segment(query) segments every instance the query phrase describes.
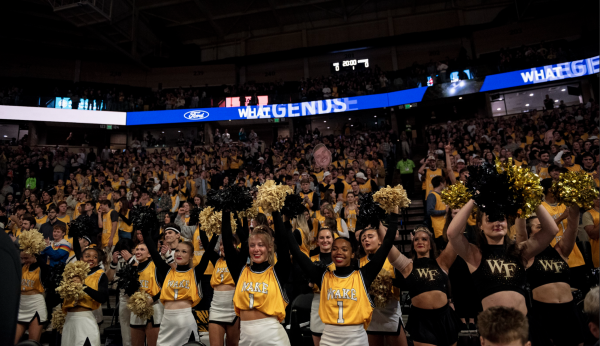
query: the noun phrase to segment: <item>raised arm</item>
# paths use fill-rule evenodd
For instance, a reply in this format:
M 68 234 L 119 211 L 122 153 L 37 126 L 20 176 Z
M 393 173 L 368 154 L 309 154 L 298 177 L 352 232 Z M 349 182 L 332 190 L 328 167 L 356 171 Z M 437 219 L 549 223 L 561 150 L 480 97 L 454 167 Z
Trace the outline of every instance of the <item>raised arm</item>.
M 563 232 L 563 236 L 555 245 L 555 249 L 560 253 L 563 258 L 568 258 L 574 247 L 578 231 L 579 219 L 579 214 L 580 212 L 578 206 L 574 205 L 568 208 L 567 229 Z
M 108 283 L 108 279 L 106 275 L 102 274 L 100 278 L 98 286 L 98 291 L 86 286 L 83 291 L 90 296 L 94 300 L 102 304 L 108 300 L 109 296 Z
M 516 239 L 516 243 L 519 244 L 524 242 L 528 240 L 528 236 L 526 228 L 526 220 L 521 218 L 517 218 L 515 221 Z
M 157 247 L 147 230 L 142 229 L 142 233 L 144 241 L 147 247 L 153 261 L 157 269 L 157 273 L 164 279 L 171 268 L 170 265 L 165 262 L 158 251 L 157 252 Z
M 558 231 L 558 227 L 554 221 L 553 217 L 548 212 L 541 204 L 536 209 L 536 214 L 539 220 L 542 230 L 534 234 L 526 241 L 517 245 L 521 250 L 521 255 L 524 261 L 527 261 L 544 250 L 556 235 Z
M 463 206 L 451 222 L 447 230 L 447 235 L 449 242 L 453 247 L 457 254 L 463 258 L 467 263 L 474 267 L 478 267 L 479 263 L 477 256 L 480 255 L 475 245 L 469 243 L 463 232 L 466 226 L 469 217 L 474 207 L 474 201 L 470 200 L 465 206 Z
M 202 277 L 208 266 L 209 262 L 216 263 L 216 259 L 218 259 L 218 255 L 214 251 L 215 246 L 219 238 L 217 235 L 213 235 L 212 239 L 209 242 L 204 232 L 200 231 L 200 235 L 205 252 L 200 261 L 194 269 L 196 276 L 198 279 Z M 204 234 L 204 239 L 202 238 Z M 212 252 L 209 254 L 208 252 Z M 217 257 L 215 260 L 215 256 Z
M 298 264 L 305 275 L 309 279 L 311 283 L 316 284 L 320 287 L 322 275 L 326 269 L 315 265 L 300 249 L 299 245 L 295 239 L 293 232 L 291 232 L 291 228 L 288 228 L 281 236 L 285 235 L 288 240 L 290 251 L 294 259 Z
M 274 223 L 275 233 L 275 242 L 277 258 L 277 262 L 274 267 L 275 272 L 281 282 L 286 282 L 292 269 L 291 260 L 289 254 L 289 246 L 286 234 L 291 227 L 288 220 L 287 222 L 287 227 L 283 222 L 280 212 L 274 211 L 272 214 Z
M 225 254 L 226 262 L 232 277 L 236 285 L 242 270 L 242 269 L 246 263 L 248 252 L 244 254 L 238 253 L 234 246 L 233 237 L 230 220 L 230 213 L 223 211 L 222 214 L 222 233 L 222 238 Z
M 393 245 L 393 242 L 397 232 L 398 214 L 394 213 L 390 213 L 387 218 L 388 224 L 388 228 L 384 237 L 381 245 L 372 258 L 369 263 L 368 263 L 360 269 L 366 287 L 370 287 L 371 284 L 375 279 L 383 266 L 388 255 Z
M 392 265 L 397 270 L 406 278 L 412 269 L 412 259 L 408 258 L 399 251 L 396 247 L 392 246 L 387 258 Z M 386 228 L 381 223 L 378 230 L 379 239 L 384 239 L 386 234 Z

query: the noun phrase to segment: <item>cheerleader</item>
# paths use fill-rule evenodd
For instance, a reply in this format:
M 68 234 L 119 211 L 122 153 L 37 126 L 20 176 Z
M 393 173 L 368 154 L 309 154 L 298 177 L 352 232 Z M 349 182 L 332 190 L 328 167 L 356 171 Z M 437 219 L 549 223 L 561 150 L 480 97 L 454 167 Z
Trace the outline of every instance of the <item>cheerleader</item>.
M 323 227 L 318 232 L 317 237 L 317 245 L 319 253 L 311 257 L 310 258 L 313 263 L 317 262 L 326 267 L 331 271 L 335 271 L 335 266 L 333 263 L 331 256 L 331 249 L 334 238 L 333 233 L 329 228 Z M 311 304 L 310 327 L 314 345 L 319 346 L 322 334 L 325 326 L 322 321 L 319 315 L 320 291 L 319 286 L 309 283 L 313 291 L 313 299 Z
M 106 273 L 110 283 L 114 281 L 116 272 L 120 271 L 128 263 L 136 262 L 130 252 L 132 247 L 133 242 L 129 239 L 125 238 L 120 240 L 116 245 L 112 255 L 112 260 Z M 119 321 L 121 328 L 121 333 L 123 346 L 131 346 L 131 335 L 129 325 L 129 320 L 131 313 L 127 306 L 129 297 L 125 294 L 122 288 L 119 293 Z
M 160 302 L 161 286 L 157 273 L 157 268 L 151 258 L 149 249 L 145 243 L 139 243 L 134 249 L 135 260 L 129 260 L 130 265 L 137 261 L 137 270 L 139 277 L 140 286 L 149 296 L 147 303 L 153 307 L 154 313 L 150 319 L 143 319 L 131 312 L 129 319 L 131 342 L 133 346 L 144 346 L 144 341 L 149 346 L 156 346 L 160 327 L 164 311 L 164 305 Z M 127 252 L 123 251 L 123 259 L 131 255 Z
M 310 238 L 311 240 L 310 232 L 310 228 L 308 225 L 305 213 L 302 213 L 292 220 L 292 223 L 294 236 L 301 250 L 305 255 L 309 256 L 310 250 Z
M 355 232 L 357 217 L 359 212 L 359 208 L 356 202 L 356 198 L 355 193 L 351 191 L 347 193 L 346 198 L 347 205 L 342 209 L 340 214 L 342 215 L 345 221 L 350 232 Z
M 210 285 L 214 291 L 212 301 L 210 305 L 208 330 L 209 328 L 209 338 L 211 346 L 223 345 L 224 337 L 228 346 L 234 346 L 238 345 L 240 336 L 240 323 L 234 308 L 233 301 L 235 290 L 235 284 L 226 262 L 223 240 L 219 242 L 219 255 L 213 247 L 206 247 L 203 256 L 207 256 L 214 266 L 214 269 L 211 276 Z M 209 244 L 209 240 L 204 231 L 200 231 L 199 234 L 202 244 Z M 234 236 L 234 248 L 239 244 Z M 247 224 L 247 220 L 244 224 Z
M 179 346 L 191 340 L 199 341 L 198 329 L 192 308 L 198 304 L 202 298 L 202 293 L 200 280 L 208 264 L 208 257 L 203 257 L 197 266 L 193 268 L 193 255 L 194 247 L 191 242 L 179 242 L 174 253 L 174 262 L 170 265 L 163 260 L 147 230 L 142 230 L 145 244 L 156 267 L 156 274 L 161 285 L 162 289 L 159 299 L 164 306 L 164 311 L 158 335 L 157 345 L 164 346 Z M 179 236 L 180 228 L 176 225 L 170 224 L 165 226 L 165 234 L 175 233 Z M 216 236 L 211 246 L 216 246 Z
M 454 311 L 450 306 L 451 301 L 448 297 L 448 271 L 458 256 L 450 244 L 436 257 L 437 252 L 433 236 L 427 227 L 419 226 L 413 232 L 411 255 L 412 259 L 408 259 L 397 249 L 393 247 L 388 256 L 388 260 L 401 274 L 401 283 L 408 292 L 412 303 L 409 320 L 405 328 L 410 334 L 415 346 L 423 345 L 452 346 L 458 341 L 459 321 Z M 384 232 L 380 227 L 380 237 Z
M 17 344 L 26 330 L 28 330 L 29 340 L 34 340 L 39 342 L 43 329 L 43 325 L 47 320 L 47 310 L 44 298 L 45 289 L 42 283 L 42 276 L 44 278 L 49 268 L 42 259 L 37 256 L 32 255 L 28 249 L 23 249 L 20 254 L 22 266 L 21 293 L 17 327 L 15 337 L 15 344 Z
M 583 337 L 584 333 L 576 306 L 573 301 L 572 289 L 569 284 L 570 280 L 570 270 L 567 261 L 573 249 L 578 230 L 579 210 L 577 206 L 571 206 L 568 210 L 568 226 L 562 237 L 554 247 L 548 246 L 540 253 L 526 263 L 526 273 L 532 294 L 530 318 L 531 332 L 530 339 L 534 345 L 556 345 L 575 346 L 583 343 Z M 517 231 L 526 239 L 533 236 L 543 230 L 538 216 L 530 217 L 525 223 L 521 218 L 517 223 Z M 560 319 L 560 325 L 555 324 Z
M 281 324 L 285 318 L 285 309 L 288 304 L 288 300 L 281 283 L 286 282 L 292 267 L 288 247 L 288 240 L 285 235 L 285 230 L 281 216 L 279 212 L 272 212 L 277 236 L 274 241 L 269 230 L 263 227 L 255 227 L 248 237 L 248 252 L 244 244 L 239 254 L 235 249 L 231 227 L 229 213 L 223 212 L 222 233 L 226 262 L 236 287 L 233 299 L 236 315 L 240 317 L 240 345 L 246 346 L 263 345 L 290 345 L 287 335 Z M 278 260 L 275 264 L 275 246 Z M 250 264 L 246 263 L 250 256 Z
M 386 258 L 382 269 L 387 271 L 392 277 L 393 286 L 387 300 L 386 306 L 374 308 L 371 320 L 367 330 L 368 339 L 371 346 L 380 345 L 384 345 L 384 338 L 391 345 L 407 345 L 406 336 L 402 324 L 402 315 L 399 301 L 400 299 L 399 283 L 400 273 L 396 271 L 388 259 Z M 358 266 L 363 267 L 370 262 L 381 246 L 381 241 L 378 234 L 378 229 L 368 227 L 357 232 L 361 246 L 366 255 L 360 258 Z
M 525 263 L 544 250 L 558 231 L 557 225 L 542 205 L 535 209 L 543 229 L 526 241 L 516 244 L 507 235 L 508 228 L 506 219 L 490 222 L 487 215 L 479 210 L 477 214 L 478 240 L 479 246 L 469 243 L 463 232 L 466 226 L 468 218 L 474 207 L 474 201 L 470 200 L 458 213 L 449 225 L 447 233 L 450 243 L 458 254 L 465 260 L 474 279 L 481 301 L 484 310 L 494 306 L 512 307 L 527 315 L 527 307 L 525 299 Z
M 320 342 L 321 346 L 345 345 L 350 346 L 361 346 L 369 344 L 366 330 L 370 323 L 373 312 L 373 303 L 369 295 L 368 290 L 385 263 L 397 230 L 398 215 L 393 213 L 388 216 L 389 226 L 381 245 L 368 263 L 361 268 L 354 259 L 356 246 L 352 239 L 341 237 L 334 240 L 331 254 L 335 268 L 334 272 L 313 264 L 311 260 L 301 252 L 297 244 L 293 242 L 291 232 L 287 231 L 291 244 L 290 249 L 295 260 L 299 262 L 300 266 L 311 282 L 315 283 L 320 289 L 320 299 L 319 314 L 322 321 L 325 325 Z
M 64 300 L 62 307 L 63 311 L 66 311 L 66 316 L 62 334 L 61 346 L 83 345 L 87 343 L 91 346 L 101 346 L 99 327 L 92 311 L 97 309 L 108 300 L 108 278 L 98 264 L 102 263 L 104 252 L 97 248 L 89 248 L 82 251 L 79 245 L 78 237 L 74 237 L 74 248 L 77 259 L 88 263 L 90 271 L 82 284 L 85 286 L 84 291 L 86 294 L 83 298 L 76 301 L 72 300 Z M 74 276 L 73 281 L 81 283 L 80 278 Z

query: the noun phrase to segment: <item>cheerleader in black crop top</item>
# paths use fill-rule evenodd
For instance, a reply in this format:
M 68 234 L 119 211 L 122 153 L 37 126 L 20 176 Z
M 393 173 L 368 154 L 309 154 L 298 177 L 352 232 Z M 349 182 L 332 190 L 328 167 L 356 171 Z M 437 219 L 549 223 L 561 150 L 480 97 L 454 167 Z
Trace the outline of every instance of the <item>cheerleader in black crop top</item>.
M 155 244 L 147 230 L 142 230 L 143 238 L 155 266 L 158 282 L 162 282 L 160 297 L 161 303 L 165 306 L 157 341 L 157 345 L 181 345 L 191 340 L 199 341 L 198 329 L 195 318 L 192 312 L 192 307 L 198 304 L 202 298 L 200 280 L 209 263 L 208 257 L 203 257 L 197 267 L 192 267 L 193 259 L 193 244 L 188 242 L 179 243 L 175 252 L 176 269 L 172 269 L 162 258 L 157 250 Z M 165 231 L 169 230 L 180 233 L 180 227 L 172 223 L 165 226 Z M 214 237 L 208 245 L 214 247 L 218 238 Z
M 332 253 L 333 262 L 336 268 L 332 271 L 314 264 L 300 249 L 293 237 L 290 226 L 287 231 L 292 255 L 311 282 L 317 285 L 320 290 L 320 297 L 319 314 L 325 326 L 320 342 L 320 346 L 341 345 L 352 346 L 365 345 L 369 343 L 366 331 L 370 323 L 373 312 L 373 304 L 368 293 L 368 289 L 379 274 L 387 259 L 387 255 L 392 247 L 397 228 L 398 215 L 394 213 L 388 215 L 388 228 L 377 251 L 364 266 L 360 267 L 354 257 L 355 243 L 347 238 L 340 237 L 333 242 Z
M 459 321 L 453 309 L 449 307 L 448 288 L 448 277 L 447 272 L 457 257 L 456 253 L 450 243 L 436 258 L 435 243 L 431 232 L 425 227 L 417 227 L 413 233 L 412 248 L 412 260 L 407 258 L 395 248 L 392 248 L 388 256 L 389 261 L 401 274 L 401 287 L 409 292 L 412 302 L 410 313 L 406 329 L 409 333 L 415 345 L 426 344 L 442 346 L 449 346 L 457 343 L 459 330 Z
M 544 250 L 558 231 L 556 224 L 543 206 L 537 206 L 536 211 L 542 225 L 542 230 L 525 241 L 515 244 L 507 236 L 507 219 L 490 222 L 485 213 L 479 213 L 477 222 L 480 229 L 481 247 L 469 243 L 463 233 L 469 216 L 473 209 L 475 203 L 471 199 L 458 213 L 453 219 L 448 228 L 447 233 L 450 242 L 458 254 L 465 260 L 473 277 L 482 302 L 483 310 L 493 306 L 503 306 L 512 307 L 527 315 L 527 308 L 524 288 L 526 283 L 525 268 L 525 263 Z
M 573 206 L 568 209 L 568 220 L 567 229 L 554 247 L 548 246 L 540 253 L 527 262 L 527 277 L 532 293 L 532 301 L 530 315 L 530 339 L 534 345 L 557 345 L 574 346 L 583 343 L 584 330 L 582 321 L 574 303 L 570 285 L 570 269 L 567 262 L 575 243 L 579 218 L 579 210 L 577 206 Z M 532 217 L 526 220 L 519 220 L 516 224 L 518 233 L 525 239 L 541 231 L 541 225 L 538 217 Z
M 240 318 L 240 345 L 246 346 L 263 345 L 290 345 L 287 334 L 280 323 L 285 319 L 285 309 L 288 303 L 288 299 L 281 283 L 287 281 L 291 267 L 291 263 L 288 247 L 288 240 L 285 234 L 286 230 L 279 212 L 272 213 L 275 228 L 274 239 L 268 231 L 260 226 L 255 227 L 248 237 L 248 243 L 243 243 L 239 252 L 235 249 L 229 213 L 223 211 L 222 234 L 224 250 L 226 254 L 225 260 L 236 287 L 233 300 L 236 313 Z M 250 265 L 246 263 L 250 256 Z M 275 255 L 277 255 L 277 263 L 275 263 Z
M 84 288 L 85 296 L 77 301 L 69 300 L 64 300 L 62 307 L 63 311 L 66 311 L 66 316 L 62 334 L 61 346 L 82 345 L 87 343 L 92 346 L 100 346 L 101 344 L 99 328 L 92 311 L 97 309 L 108 300 L 108 279 L 103 270 L 100 266 L 104 253 L 100 250 L 96 248 L 89 248 L 81 252 L 78 238 L 74 236 L 73 241 L 75 255 L 77 259 L 88 263 L 90 268 L 88 275 L 83 283 L 86 287 Z

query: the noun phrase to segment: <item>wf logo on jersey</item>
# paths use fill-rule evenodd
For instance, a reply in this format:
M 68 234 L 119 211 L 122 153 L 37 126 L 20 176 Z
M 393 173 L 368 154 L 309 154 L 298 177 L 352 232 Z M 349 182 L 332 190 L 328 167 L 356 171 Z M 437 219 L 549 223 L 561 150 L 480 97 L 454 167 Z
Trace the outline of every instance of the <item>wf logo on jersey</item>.
M 487 260 L 487 262 L 489 266 L 492 273 L 495 274 L 497 273 L 504 276 L 505 278 L 509 278 L 513 277 L 513 273 L 515 270 L 517 265 L 514 263 L 505 263 L 504 260 Z
M 254 283 L 252 282 L 243 282 L 242 287 L 242 292 L 246 291 L 255 293 L 259 293 L 268 294 L 268 284 L 259 282 Z
M 540 260 L 540 262 L 545 271 L 553 271 L 556 273 L 561 273 L 563 268 L 564 263 L 560 261 L 546 260 Z
M 429 278 L 429 281 L 434 281 L 436 276 L 437 276 L 438 272 L 437 270 L 427 269 L 421 268 L 417 268 L 417 272 L 418 272 L 420 278 Z
M 327 300 L 336 299 L 346 299 L 350 300 L 357 301 L 356 293 L 355 289 L 335 289 L 329 288 L 327 292 Z
M 190 284 L 189 280 L 183 280 L 179 281 L 171 280 L 168 283 L 168 287 L 178 289 L 183 288 L 190 289 Z

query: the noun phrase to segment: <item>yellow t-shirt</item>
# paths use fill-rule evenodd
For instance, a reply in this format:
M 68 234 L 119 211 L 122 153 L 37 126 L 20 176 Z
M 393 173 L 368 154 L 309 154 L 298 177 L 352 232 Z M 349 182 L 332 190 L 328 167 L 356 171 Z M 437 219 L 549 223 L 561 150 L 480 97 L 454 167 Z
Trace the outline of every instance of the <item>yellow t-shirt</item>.
M 360 271 L 356 270 L 346 277 L 337 277 L 333 271 L 326 271 L 322 278 L 320 295 L 319 316 L 324 324 L 337 325 L 356 325 L 363 324 L 366 331 L 371 321 L 374 305 L 367 291 Z
M 192 307 L 197 305 L 202 300 L 202 291 L 200 285 L 197 284 L 194 269 L 193 267 L 183 272 L 180 272 L 176 270 L 170 269 L 163 284 L 160 299 L 163 304 L 167 301 L 175 301 L 192 300 Z
M 220 258 L 215 264 L 210 283 L 213 288 L 220 285 L 235 285 L 234 281 L 229 270 L 226 262 L 224 258 Z
M 233 300 L 235 311 L 239 317 L 242 310 L 246 311 L 255 309 L 269 316 L 273 316 L 283 323 L 286 314 L 285 309 L 289 302 L 284 292 L 280 289 L 281 285 L 276 276 L 274 271 L 274 267 L 270 266 L 262 272 L 253 272 L 248 265 L 242 271 L 237 284 Z

